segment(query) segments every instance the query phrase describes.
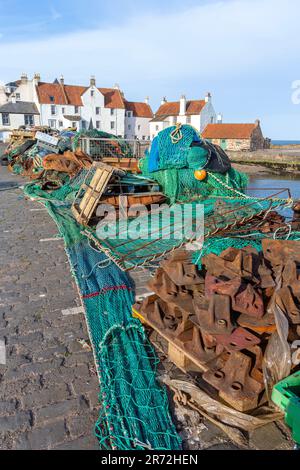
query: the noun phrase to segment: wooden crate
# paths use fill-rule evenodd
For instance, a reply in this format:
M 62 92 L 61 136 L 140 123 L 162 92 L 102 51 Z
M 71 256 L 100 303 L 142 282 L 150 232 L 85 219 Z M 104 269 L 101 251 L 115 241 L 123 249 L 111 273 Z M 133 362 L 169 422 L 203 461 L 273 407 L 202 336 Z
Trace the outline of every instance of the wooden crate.
M 101 162 L 94 162 L 90 171 L 95 171 L 90 184 L 83 183 L 77 197 L 72 206 L 72 212 L 76 220 L 81 224 L 87 226 L 96 209 L 97 205 L 111 178 L 115 170 L 112 166 L 107 165 Z M 77 202 L 78 197 L 82 195 L 83 192 L 83 197 L 79 204 Z

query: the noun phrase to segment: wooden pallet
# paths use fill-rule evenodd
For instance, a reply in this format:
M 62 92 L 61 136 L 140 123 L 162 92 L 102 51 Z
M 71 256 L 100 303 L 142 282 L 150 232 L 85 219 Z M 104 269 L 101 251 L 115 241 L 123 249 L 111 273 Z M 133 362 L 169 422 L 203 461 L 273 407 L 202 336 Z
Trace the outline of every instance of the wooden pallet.
M 139 319 L 143 324 L 152 328 L 157 334 L 152 336 L 152 338 L 155 338 L 154 342 L 157 347 L 168 356 L 169 360 L 173 362 L 176 366 L 184 372 L 198 372 L 203 373 L 210 369 L 207 365 L 199 361 L 199 359 L 189 352 L 184 349 L 177 343 L 176 344 L 176 339 L 172 338 L 169 334 L 164 331 L 162 331 L 153 323 L 146 318 L 134 308 L 132 308 L 133 317 Z M 167 352 L 165 347 L 162 348 L 158 346 L 159 344 L 158 338 L 162 338 L 167 344 Z
M 76 220 L 81 224 L 87 226 L 89 222 L 95 211 L 99 201 L 109 182 L 115 170 L 115 168 L 100 162 L 94 162 L 92 166 L 91 170 L 95 172 L 89 185 L 88 186 L 84 181 L 77 196 L 77 199 L 82 193 L 83 195 L 82 199 L 78 205 L 75 199 L 72 207 L 72 212 Z

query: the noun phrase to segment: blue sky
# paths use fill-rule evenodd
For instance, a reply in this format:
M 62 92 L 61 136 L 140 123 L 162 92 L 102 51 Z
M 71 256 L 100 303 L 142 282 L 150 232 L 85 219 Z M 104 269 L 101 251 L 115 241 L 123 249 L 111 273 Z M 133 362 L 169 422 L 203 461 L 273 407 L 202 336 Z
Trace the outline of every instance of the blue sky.
M 226 122 L 251 122 L 260 117 L 265 135 L 275 139 L 300 139 L 299 124 L 300 106 L 292 103 L 292 83 L 300 78 L 299 64 L 300 54 L 297 37 L 300 9 L 300 0 L 225 0 L 138 0 L 116 0 L 112 1 L 92 0 L 42 0 L 0 0 L 0 81 L 5 82 L 18 78 L 23 71 L 31 75 L 36 71 L 40 72 L 43 81 L 51 81 L 63 74 L 67 83 L 88 84 L 90 74 L 96 75 L 98 86 L 111 86 L 118 82 L 129 100 L 142 100 L 149 94 L 153 110 L 157 108 L 163 95 L 169 100 L 177 100 L 183 92 L 190 99 L 203 98 L 207 90 L 212 93 L 214 106 L 217 112 L 222 112 Z

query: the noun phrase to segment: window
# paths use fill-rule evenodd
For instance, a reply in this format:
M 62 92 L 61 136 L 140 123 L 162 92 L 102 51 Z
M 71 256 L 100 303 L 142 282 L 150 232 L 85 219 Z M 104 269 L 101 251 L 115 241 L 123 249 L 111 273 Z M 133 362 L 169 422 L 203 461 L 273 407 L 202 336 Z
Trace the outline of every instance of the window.
M 100 107 L 96 107 L 96 115 L 100 115 Z
M 142 140 L 145 140 L 146 139 L 144 135 L 142 136 Z
M 75 114 L 78 114 L 79 112 L 79 106 L 74 106 L 74 110 Z
M 186 122 L 187 124 L 191 124 L 191 116 L 187 116 L 186 118 Z
M 51 105 L 51 115 L 56 115 L 56 106 L 55 105 Z
M 16 100 L 20 100 L 20 93 L 16 93 Z
M 72 122 L 72 128 L 77 128 L 77 123 L 76 122 Z
M 127 139 L 127 134 L 126 135 L 125 133 L 124 138 Z
M 211 119 L 211 123 L 214 123 L 214 117 L 212 115 Z
M 138 131 L 140 131 L 141 127 L 141 125 L 138 125 Z
M 49 121 L 49 127 L 55 129 L 56 127 L 56 120 L 49 119 L 48 123 Z
M 9 113 L 2 113 L 2 123 L 5 127 L 5 125 L 8 126 L 10 125 L 10 120 Z
M 159 131 L 159 127 L 160 126 L 156 125 L 156 131 Z
M 173 116 L 173 124 L 176 124 L 177 122 L 177 116 Z
M 100 129 L 101 124 L 100 121 L 96 121 L 96 129 Z
M 63 127 L 63 121 L 59 121 L 59 127 Z
M 24 122 L 26 126 L 34 126 L 34 116 L 31 114 L 25 114 L 24 117 Z
M 131 126 L 132 125 L 128 124 L 128 129 L 131 130 Z
M 113 121 L 111 121 L 110 126 L 111 129 L 115 129 L 115 122 Z
M 64 116 L 65 112 L 65 107 L 62 107 L 62 113 Z
M 110 114 L 112 117 L 115 113 L 115 109 L 111 108 L 110 113 Z
M 150 135 L 148 135 L 147 140 L 150 140 Z
M 54 96 L 50 96 L 49 99 L 50 97 L 50 102 L 54 102 L 55 100 Z
M 127 117 L 132 117 L 133 116 L 133 112 L 131 111 L 127 111 L 126 114 Z
M 92 98 L 94 95 L 94 90 L 91 90 L 90 94 Z
M 84 131 L 87 127 L 87 123 L 84 119 L 81 123 L 81 127 Z

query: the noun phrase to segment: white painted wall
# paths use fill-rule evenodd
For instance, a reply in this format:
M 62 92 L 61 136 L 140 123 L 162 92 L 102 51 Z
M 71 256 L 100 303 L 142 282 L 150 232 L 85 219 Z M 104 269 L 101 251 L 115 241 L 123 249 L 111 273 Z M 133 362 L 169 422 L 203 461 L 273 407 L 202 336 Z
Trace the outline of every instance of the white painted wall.
M 7 101 L 7 96 L 5 92 L 5 88 L 4 86 L 0 86 L 0 106 L 7 103 L 8 99 Z
M 212 104 L 211 99 L 210 99 L 202 110 L 200 114 L 200 120 L 199 127 L 196 128 L 201 132 L 202 132 L 209 123 L 216 123 L 217 117 L 216 113 Z
M 126 138 L 131 139 L 148 140 L 150 139 L 150 122 L 151 118 L 137 117 L 130 117 L 126 116 L 125 119 L 125 132 Z
M 53 116 L 51 110 L 51 104 L 39 104 L 41 121 L 41 125 L 46 126 L 50 126 L 50 119 L 56 122 L 55 129 L 62 130 L 69 127 L 72 127 L 72 122 L 64 118 L 64 115 L 72 115 L 81 116 L 81 106 L 77 114 L 75 114 L 75 109 L 74 105 L 59 105 L 54 103 L 56 112 Z M 76 126 L 79 130 L 79 121 L 76 121 Z
M 199 114 L 195 115 L 179 115 L 175 116 L 175 122 L 174 120 L 174 116 L 170 116 L 163 121 L 150 122 L 150 133 L 151 141 L 159 132 L 167 127 L 175 125 L 176 122 L 183 124 L 189 124 L 196 128 L 199 132 L 203 132 L 208 123 L 215 123 L 217 117 L 210 98 Z M 188 117 L 190 118 L 190 122 L 186 122 Z
M 24 126 L 25 124 L 24 114 L 14 114 L 10 113 L 9 115 L 10 121 L 9 127 L 8 125 L 3 126 L 2 123 L 2 115 L 0 112 L 0 127 L 11 130 L 16 129 L 17 129 L 21 126 Z M 39 115 L 33 115 L 34 117 L 34 125 L 39 127 L 40 123 L 40 119 Z

